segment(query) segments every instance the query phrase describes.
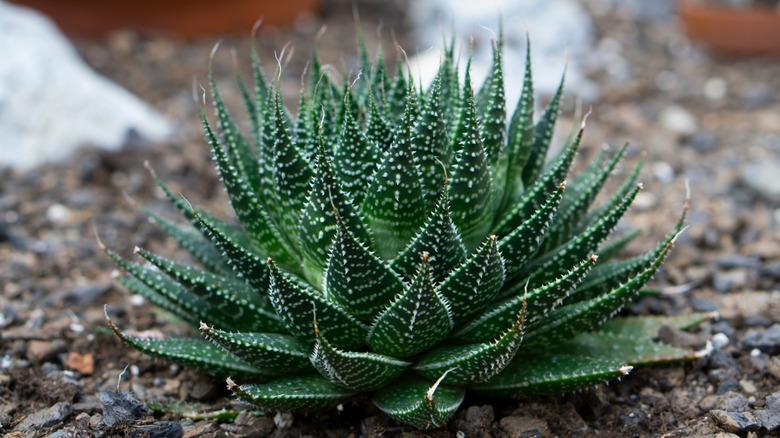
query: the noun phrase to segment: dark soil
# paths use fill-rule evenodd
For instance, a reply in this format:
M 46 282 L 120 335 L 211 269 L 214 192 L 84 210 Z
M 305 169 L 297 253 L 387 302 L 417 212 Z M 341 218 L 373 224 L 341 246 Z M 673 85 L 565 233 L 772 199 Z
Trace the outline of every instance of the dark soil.
M 182 261 L 188 257 L 137 211 L 137 204 L 174 219 L 175 213 L 155 188 L 142 163 L 149 161 L 164 181 L 191 201 L 225 218 L 232 215 L 199 131 L 191 92 L 193 75 L 203 82 L 214 39 L 182 41 L 121 31 L 102 41 L 77 41 L 81 54 L 96 69 L 145 99 L 180 126 L 170 143 L 147 145 L 133 139 L 121 152 L 109 153 L 86 149 L 64 163 L 47 165 L 25 172 L 0 170 L 0 431 L 11 436 L 276 436 L 618 436 L 767 436 L 780 433 L 780 225 L 780 204 L 747 183 L 754 165 L 780 159 L 780 62 L 776 59 L 736 59 L 712 56 L 688 44 L 674 20 L 635 22 L 619 9 L 599 12 L 594 5 L 601 49 L 614 55 L 589 72 L 603 94 L 593 105 L 580 166 L 605 142 L 615 148 L 628 138 L 634 142 L 625 169 L 646 153 L 645 188 L 626 224 L 645 231 L 630 253 L 649 248 L 671 228 L 685 201 L 687 180 L 692 195 L 690 225 L 654 283 L 664 294 L 641 302 L 626 312 L 648 314 L 718 311 L 721 318 L 704 324 L 692 334 L 667 331 L 660 334 L 668 342 L 699 350 L 714 336 L 716 348 L 712 354 L 693 363 L 637 369 L 621 381 L 565 396 L 497 401 L 469 397 L 450 426 L 423 434 L 388 420 L 366 399 L 355 399 L 335 410 L 311 416 L 258 413 L 232 400 L 222 382 L 132 351 L 106 330 L 103 304 L 119 327 L 181 334 L 189 329 L 172 322 L 147 303 L 137 302 L 113 280 L 113 265 L 99 248 L 94 237 L 128 257 L 136 244 Z M 268 30 L 259 36 L 260 51 L 270 62 L 273 51 L 292 40 L 297 52 L 287 70 L 284 88 L 294 104 L 300 75 L 321 21 L 312 19 L 291 30 Z M 330 27 L 319 44 L 324 60 L 337 66 L 354 62 L 339 51 L 354 42 L 351 10 L 342 6 L 321 19 Z M 248 60 L 249 39 L 228 37 L 216 57 L 214 70 L 232 108 L 241 108 L 233 84 L 234 66 L 229 51 L 235 48 L 241 61 Z M 376 6 L 364 12 L 363 23 L 370 30 L 382 19 L 404 43 L 402 15 Z M 562 133 L 574 122 L 572 96 L 564 105 Z M 679 108 L 697 124 L 691 133 L 679 128 Z M 179 403 L 182 412 L 156 410 L 155 403 Z M 622 63 L 626 76 L 614 73 L 616 63 Z M 389 35 L 384 47 L 394 47 Z

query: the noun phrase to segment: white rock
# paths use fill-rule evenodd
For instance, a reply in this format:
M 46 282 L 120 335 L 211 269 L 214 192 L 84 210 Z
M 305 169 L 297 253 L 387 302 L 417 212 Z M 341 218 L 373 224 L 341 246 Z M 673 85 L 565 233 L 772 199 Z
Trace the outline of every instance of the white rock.
M 696 118 L 690 112 L 678 105 L 670 105 L 662 110 L 659 116 L 659 120 L 666 129 L 674 133 L 682 135 L 692 135 L 696 133 L 698 128 L 698 123 Z
M 67 207 L 58 203 L 56 203 L 49 206 L 46 211 L 46 217 L 48 221 L 56 225 L 66 221 L 72 215 L 72 211 Z
M 111 150 L 120 149 L 130 131 L 152 141 L 159 141 L 167 137 L 171 131 L 171 126 L 163 117 L 133 95 L 90 69 L 80 58 L 70 43 L 48 19 L 29 9 L 10 5 L 0 0 L 0 51 L 2 58 L 0 65 L 0 164 L 26 169 L 44 162 L 63 159 L 80 146 L 91 145 Z
M 780 160 L 776 159 L 767 159 L 767 160 L 751 163 L 746 166 L 741 173 L 741 179 L 747 186 L 761 196 L 775 204 L 780 206 L 780 178 L 777 177 L 780 175 Z
M 704 84 L 703 89 L 703 93 L 705 97 L 711 100 L 720 100 L 725 98 L 728 94 L 728 84 L 725 79 L 718 77 L 708 78 Z
M 712 338 L 712 343 L 714 347 L 714 348 L 719 350 L 728 345 L 730 341 L 729 337 L 726 334 L 722 333 L 716 333 Z
M 657 161 L 652 163 L 651 168 L 653 175 L 660 181 L 665 183 L 669 183 L 673 181 L 675 177 L 675 172 L 672 166 L 668 163 L 664 161 Z
M 571 0 L 548 1 L 544 0 L 491 0 L 469 1 L 449 0 L 411 1 L 413 27 L 422 51 L 410 61 L 412 72 L 427 86 L 435 78 L 442 55 L 438 49 L 446 35 L 447 40 L 454 30 L 460 48 L 461 74 L 469 56 L 469 41 L 473 36 L 472 74 L 475 90 L 480 87 L 490 68 L 492 62 L 491 41 L 498 29 L 499 17 L 503 17 L 505 47 L 503 55 L 507 106 L 510 115 L 521 93 L 527 39 L 526 34 L 530 35 L 532 50 L 533 78 L 536 92 L 549 96 L 554 92 L 560 81 L 562 73 L 566 68 L 566 90 L 570 93 L 591 100 L 598 97 L 598 86 L 585 78 L 581 68 L 593 54 L 594 31 L 591 18 L 578 2 Z

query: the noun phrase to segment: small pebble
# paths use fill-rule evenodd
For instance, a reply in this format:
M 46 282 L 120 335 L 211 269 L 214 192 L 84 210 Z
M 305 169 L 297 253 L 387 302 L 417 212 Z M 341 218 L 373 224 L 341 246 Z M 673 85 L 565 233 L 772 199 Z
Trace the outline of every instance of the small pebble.
M 515 437 L 531 437 L 536 436 L 543 437 L 550 436 L 551 432 L 546 421 L 537 418 L 524 416 L 508 416 L 502 418 L 499 422 L 500 427 L 510 436 Z
M 280 429 L 285 429 L 291 427 L 294 422 L 294 417 L 291 413 L 287 413 L 277 412 L 274 418 L 274 424 Z
M 50 407 L 39 411 L 24 418 L 14 429 L 16 432 L 28 433 L 32 436 L 38 435 L 35 432 L 45 428 L 60 424 L 72 413 L 72 405 L 67 402 L 59 402 Z
M 752 349 L 756 348 L 769 354 L 774 355 L 780 353 L 780 324 L 775 324 L 767 329 L 752 329 L 747 332 L 743 340 L 743 344 L 744 348 Z
M 661 182 L 669 183 L 673 181 L 675 177 L 675 171 L 669 163 L 662 161 L 657 161 L 652 164 L 651 168 L 654 176 Z
M 755 385 L 752 381 L 745 379 L 743 379 L 739 381 L 740 386 L 744 392 L 748 393 L 749 394 L 753 394 L 757 392 L 757 389 Z
M 663 109 L 659 116 L 659 120 L 663 127 L 674 133 L 682 135 L 693 135 L 698 129 L 698 123 L 696 117 L 687 110 L 678 105 L 672 104 Z
M 50 222 L 55 225 L 61 224 L 69 219 L 72 215 L 72 211 L 67 207 L 61 204 L 56 203 L 49 206 L 46 211 L 46 219 Z
M 726 334 L 722 333 L 715 333 L 717 334 L 713 335 L 711 340 L 712 342 L 713 347 L 717 349 L 721 349 L 729 344 L 730 341 L 728 336 Z

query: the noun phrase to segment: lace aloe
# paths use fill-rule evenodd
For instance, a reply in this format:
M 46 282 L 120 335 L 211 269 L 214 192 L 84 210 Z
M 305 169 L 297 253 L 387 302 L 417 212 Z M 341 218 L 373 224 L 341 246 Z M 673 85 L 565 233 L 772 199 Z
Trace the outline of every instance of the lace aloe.
M 392 418 L 422 429 L 442 426 L 457 411 L 467 390 L 494 396 L 557 393 L 576 390 L 623 377 L 636 365 L 694 358 L 696 353 L 656 343 L 654 329 L 665 323 L 684 328 L 699 323 L 706 315 L 651 320 L 633 317 L 607 321 L 638 296 L 667 255 L 683 225 L 685 212 L 664 239 L 642 256 L 616 261 L 612 257 L 637 234 L 610 237 L 639 191 L 639 163 L 617 190 L 600 205 L 593 204 L 627 148 L 601 155 L 569 184 L 565 182 L 583 138 L 585 124 L 566 139 L 555 156 L 546 161 L 562 97 L 563 82 L 541 117 L 535 122 L 530 52 L 525 67 L 523 91 L 513 115 L 507 117 L 500 37 L 494 44 L 493 67 L 482 89 L 474 90 L 468 66 L 461 82 L 453 47 L 447 48 L 438 75 L 427 90 L 418 87 L 400 64 L 393 79 L 380 58 L 372 68 L 361 42 L 362 76 L 342 79 L 343 86 L 321 69 L 316 53 L 311 64 L 311 85 L 301 91 L 297 117 L 284 107 L 278 76 L 268 82 L 253 52 L 254 87 L 238 80 L 250 118 L 251 136 L 242 135 L 210 79 L 217 129 L 202 115 L 205 136 L 241 227 L 191 206 L 156 180 L 190 225 L 183 228 L 150 212 L 146 213 L 201 264 L 197 267 L 185 266 L 140 248 L 136 252 L 146 263 L 127 261 L 108 249 L 109 256 L 126 272 L 121 284 L 198 328 L 202 337 L 151 339 L 124 333 L 108 322 L 122 340 L 137 350 L 228 378 L 229 388 L 241 399 L 265 409 L 285 411 L 324 409 L 363 393 Z

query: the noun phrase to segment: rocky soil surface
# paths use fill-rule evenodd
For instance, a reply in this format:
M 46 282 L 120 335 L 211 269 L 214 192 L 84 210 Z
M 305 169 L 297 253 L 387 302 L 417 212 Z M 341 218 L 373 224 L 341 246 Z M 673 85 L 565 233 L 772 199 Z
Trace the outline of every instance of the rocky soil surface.
M 129 257 L 136 244 L 183 261 L 188 257 L 137 211 L 140 204 L 170 218 L 175 214 L 154 186 L 142 163 L 148 160 L 165 182 L 192 202 L 227 218 L 231 213 L 199 132 L 191 89 L 194 76 L 203 83 L 210 52 L 216 39 L 185 41 L 121 32 L 101 42 L 78 41 L 79 51 L 92 66 L 153 104 L 181 126 L 176 138 L 166 144 L 146 145 L 134 140 L 120 153 L 107 153 L 86 149 L 68 161 L 23 172 L 0 169 L 0 432 L 9 436 L 85 437 L 90 436 L 329 436 L 454 436 L 479 437 L 558 436 L 769 436 L 780 434 L 780 114 L 780 59 L 740 59 L 712 56 L 687 42 L 674 18 L 642 21 L 619 8 L 605 9 L 602 2 L 587 1 L 599 31 L 595 64 L 589 74 L 602 91 L 593 107 L 580 164 L 605 144 L 613 148 L 630 139 L 633 145 L 624 170 L 645 153 L 644 190 L 625 225 L 643 229 L 643 236 L 628 252 L 645 250 L 673 226 L 686 198 L 686 181 L 691 193 L 690 225 L 654 282 L 663 294 L 640 302 L 626 312 L 646 314 L 677 314 L 694 311 L 717 312 L 720 316 L 692 333 L 664 330 L 658 335 L 666 342 L 701 350 L 709 340 L 715 348 L 709 356 L 691 363 L 635 370 L 622 381 L 566 396 L 495 401 L 469 397 L 448 428 L 421 433 L 389 421 L 365 399 L 356 399 L 334 410 L 311 416 L 256 412 L 232 399 L 221 381 L 133 352 L 106 330 L 103 305 L 120 327 L 179 334 L 188 330 L 121 288 L 113 279 L 113 267 L 96 242 L 95 233 L 108 246 Z M 290 31 L 268 30 L 258 40 L 266 60 L 290 40 L 298 53 L 287 68 L 286 93 L 295 102 L 298 80 L 320 22 L 311 18 Z M 334 65 L 353 62 L 337 52 L 355 38 L 349 9 L 324 16 L 330 30 L 320 40 L 322 57 Z M 241 107 L 233 85 L 232 49 L 245 69 L 250 40 L 233 37 L 224 39 L 213 68 L 234 109 Z M 573 96 L 564 104 L 562 133 L 575 122 Z M 402 15 L 383 14 L 385 28 L 403 29 Z M 370 10 L 364 13 L 365 27 L 376 26 L 380 15 Z

